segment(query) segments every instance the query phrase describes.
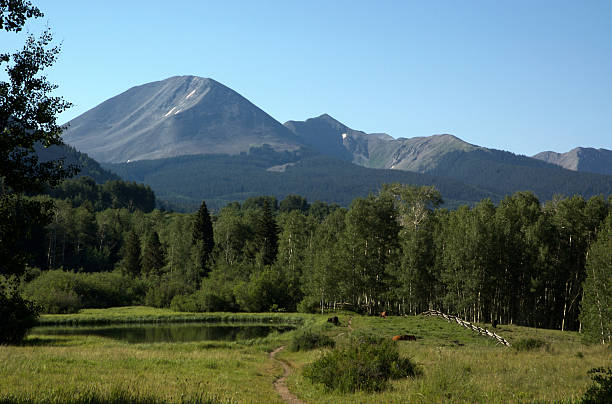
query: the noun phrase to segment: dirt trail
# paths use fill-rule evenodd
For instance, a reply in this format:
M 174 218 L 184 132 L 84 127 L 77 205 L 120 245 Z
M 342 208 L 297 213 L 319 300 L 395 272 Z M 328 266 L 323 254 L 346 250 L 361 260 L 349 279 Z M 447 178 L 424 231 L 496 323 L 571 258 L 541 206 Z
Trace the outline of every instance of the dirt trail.
M 274 388 L 279 394 L 285 402 L 292 404 L 306 404 L 300 400 L 294 395 L 290 392 L 286 384 L 286 377 L 290 374 L 291 370 L 290 366 L 284 361 L 276 358 L 276 354 L 286 347 L 285 346 L 281 346 L 272 351 L 269 355 L 270 359 L 276 361 L 282 365 L 283 369 L 283 375 L 278 379 L 274 382 Z

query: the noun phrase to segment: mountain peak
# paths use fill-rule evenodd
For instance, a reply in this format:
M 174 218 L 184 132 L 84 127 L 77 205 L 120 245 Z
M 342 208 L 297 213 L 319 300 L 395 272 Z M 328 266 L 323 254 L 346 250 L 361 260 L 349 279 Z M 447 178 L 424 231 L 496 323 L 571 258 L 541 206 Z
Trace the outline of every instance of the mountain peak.
M 580 147 L 577 147 L 565 153 L 559 153 L 551 151 L 540 152 L 532 157 L 549 163 L 554 164 L 573 171 L 583 171 L 608 175 L 612 175 L 612 150 Z
M 194 76 L 174 76 L 166 79 L 134 87 L 104 102 L 71 121 L 63 136 L 65 141 L 102 162 L 121 162 L 129 160 L 156 159 L 191 154 L 210 154 L 214 153 L 233 154 L 247 151 L 252 147 L 267 144 L 278 150 L 294 150 L 300 146 L 294 134 L 270 116 L 236 92 L 213 79 Z

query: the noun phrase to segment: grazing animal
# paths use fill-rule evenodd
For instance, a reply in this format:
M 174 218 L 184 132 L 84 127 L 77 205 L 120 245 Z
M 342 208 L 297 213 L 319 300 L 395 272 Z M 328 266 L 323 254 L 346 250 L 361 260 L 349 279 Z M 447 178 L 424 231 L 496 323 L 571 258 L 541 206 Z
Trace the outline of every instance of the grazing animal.
M 416 341 L 416 336 L 412 335 L 396 335 L 392 337 L 393 342 L 394 341 Z
M 337 316 L 333 316 L 333 317 L 328 318 L 327 322 L 331 323 L 337 326 L 340 324 L 339 320 Z
M 387 318 L 387 314 L 386 311 L 383 311 L 380 315 L 380 317 L 385 318 Z
M 498 324 L 498 322 L 496 318 L 495 320 L 493 320 L 492 324 L 492 328 L 496 328 Z

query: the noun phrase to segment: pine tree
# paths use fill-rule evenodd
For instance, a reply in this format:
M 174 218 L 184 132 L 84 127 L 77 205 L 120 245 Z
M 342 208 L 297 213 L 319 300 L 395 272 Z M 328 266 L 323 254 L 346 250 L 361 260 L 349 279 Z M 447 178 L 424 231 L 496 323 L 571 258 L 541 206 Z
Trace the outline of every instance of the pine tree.
M 209 212 L 204 200 L 201 205 L 195 216 L 195 220 L 193 229 L 192 244 L 199 246 L 199 253 L 200 267 L 205 273 L 209 272 L 208 264 L 214 247 L 214 236 L 212 222 Z
M 271 265 L 276 259 L 278 248 L 278 236 L 279 230 L 274 217 L 272 209 L 272 206 L 268 200 L 265 200 L 263 206 L 263 210 L 258 229 L 256 229 L 257 237 L 260 244 L 260 250 L 262 258 L 262 263 L 265 265 Z
M 140 275 L 141 271 L 141 251 L 140 240 L 138 234 L 132 229 L 127 235 L 124 245 L 123 250 L 123 254 L 122 267 L 125 272 L 130 275 L 134 277 Z
M 144 247 L 142 259 L 142 272 L 147 275 L 159 275 L 165 263 L 165 258 L 163 249 L 157 232 L 153 231 L 149 236 Z

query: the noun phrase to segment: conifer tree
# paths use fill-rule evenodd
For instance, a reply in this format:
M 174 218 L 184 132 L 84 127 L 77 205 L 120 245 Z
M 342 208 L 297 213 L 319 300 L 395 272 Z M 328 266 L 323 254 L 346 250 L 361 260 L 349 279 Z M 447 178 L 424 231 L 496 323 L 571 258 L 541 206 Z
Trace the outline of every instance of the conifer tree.
M 122 267 L 125 272 L 133 277 L 138 276 L 141 272 L 141 251 L 140 240 L 138 234 L 133 230 L 128 232 L 124 245 L 123 252 L 123 258 Z
M 165 263 L 165 258 L 163 249 L 157 232 L 153 231 L 149 236 L 145 244 L 142 256 L 142 272 L 147 275 L 159 275 Z
M 256 228 L 257 237 L 261 247 L 260 250 L 262 257 L 262 261 L 264 265 L 271 265 L 276 259 L 278 248 L 278 236 L 279 230 L 272 210 L 272 206 L 268 200 L 265 200 L 263 206 L 263 210 L 258 230 Z
M 212 222 L 209 211 L 204 200 L 201 205 L 195 216 L 195 220 L 193 229 L 192 244 L 199 246 L 199 263 L 202 270 L 206 273 L 208 272 L 208 265 L 214 246 L 214 236 Z

